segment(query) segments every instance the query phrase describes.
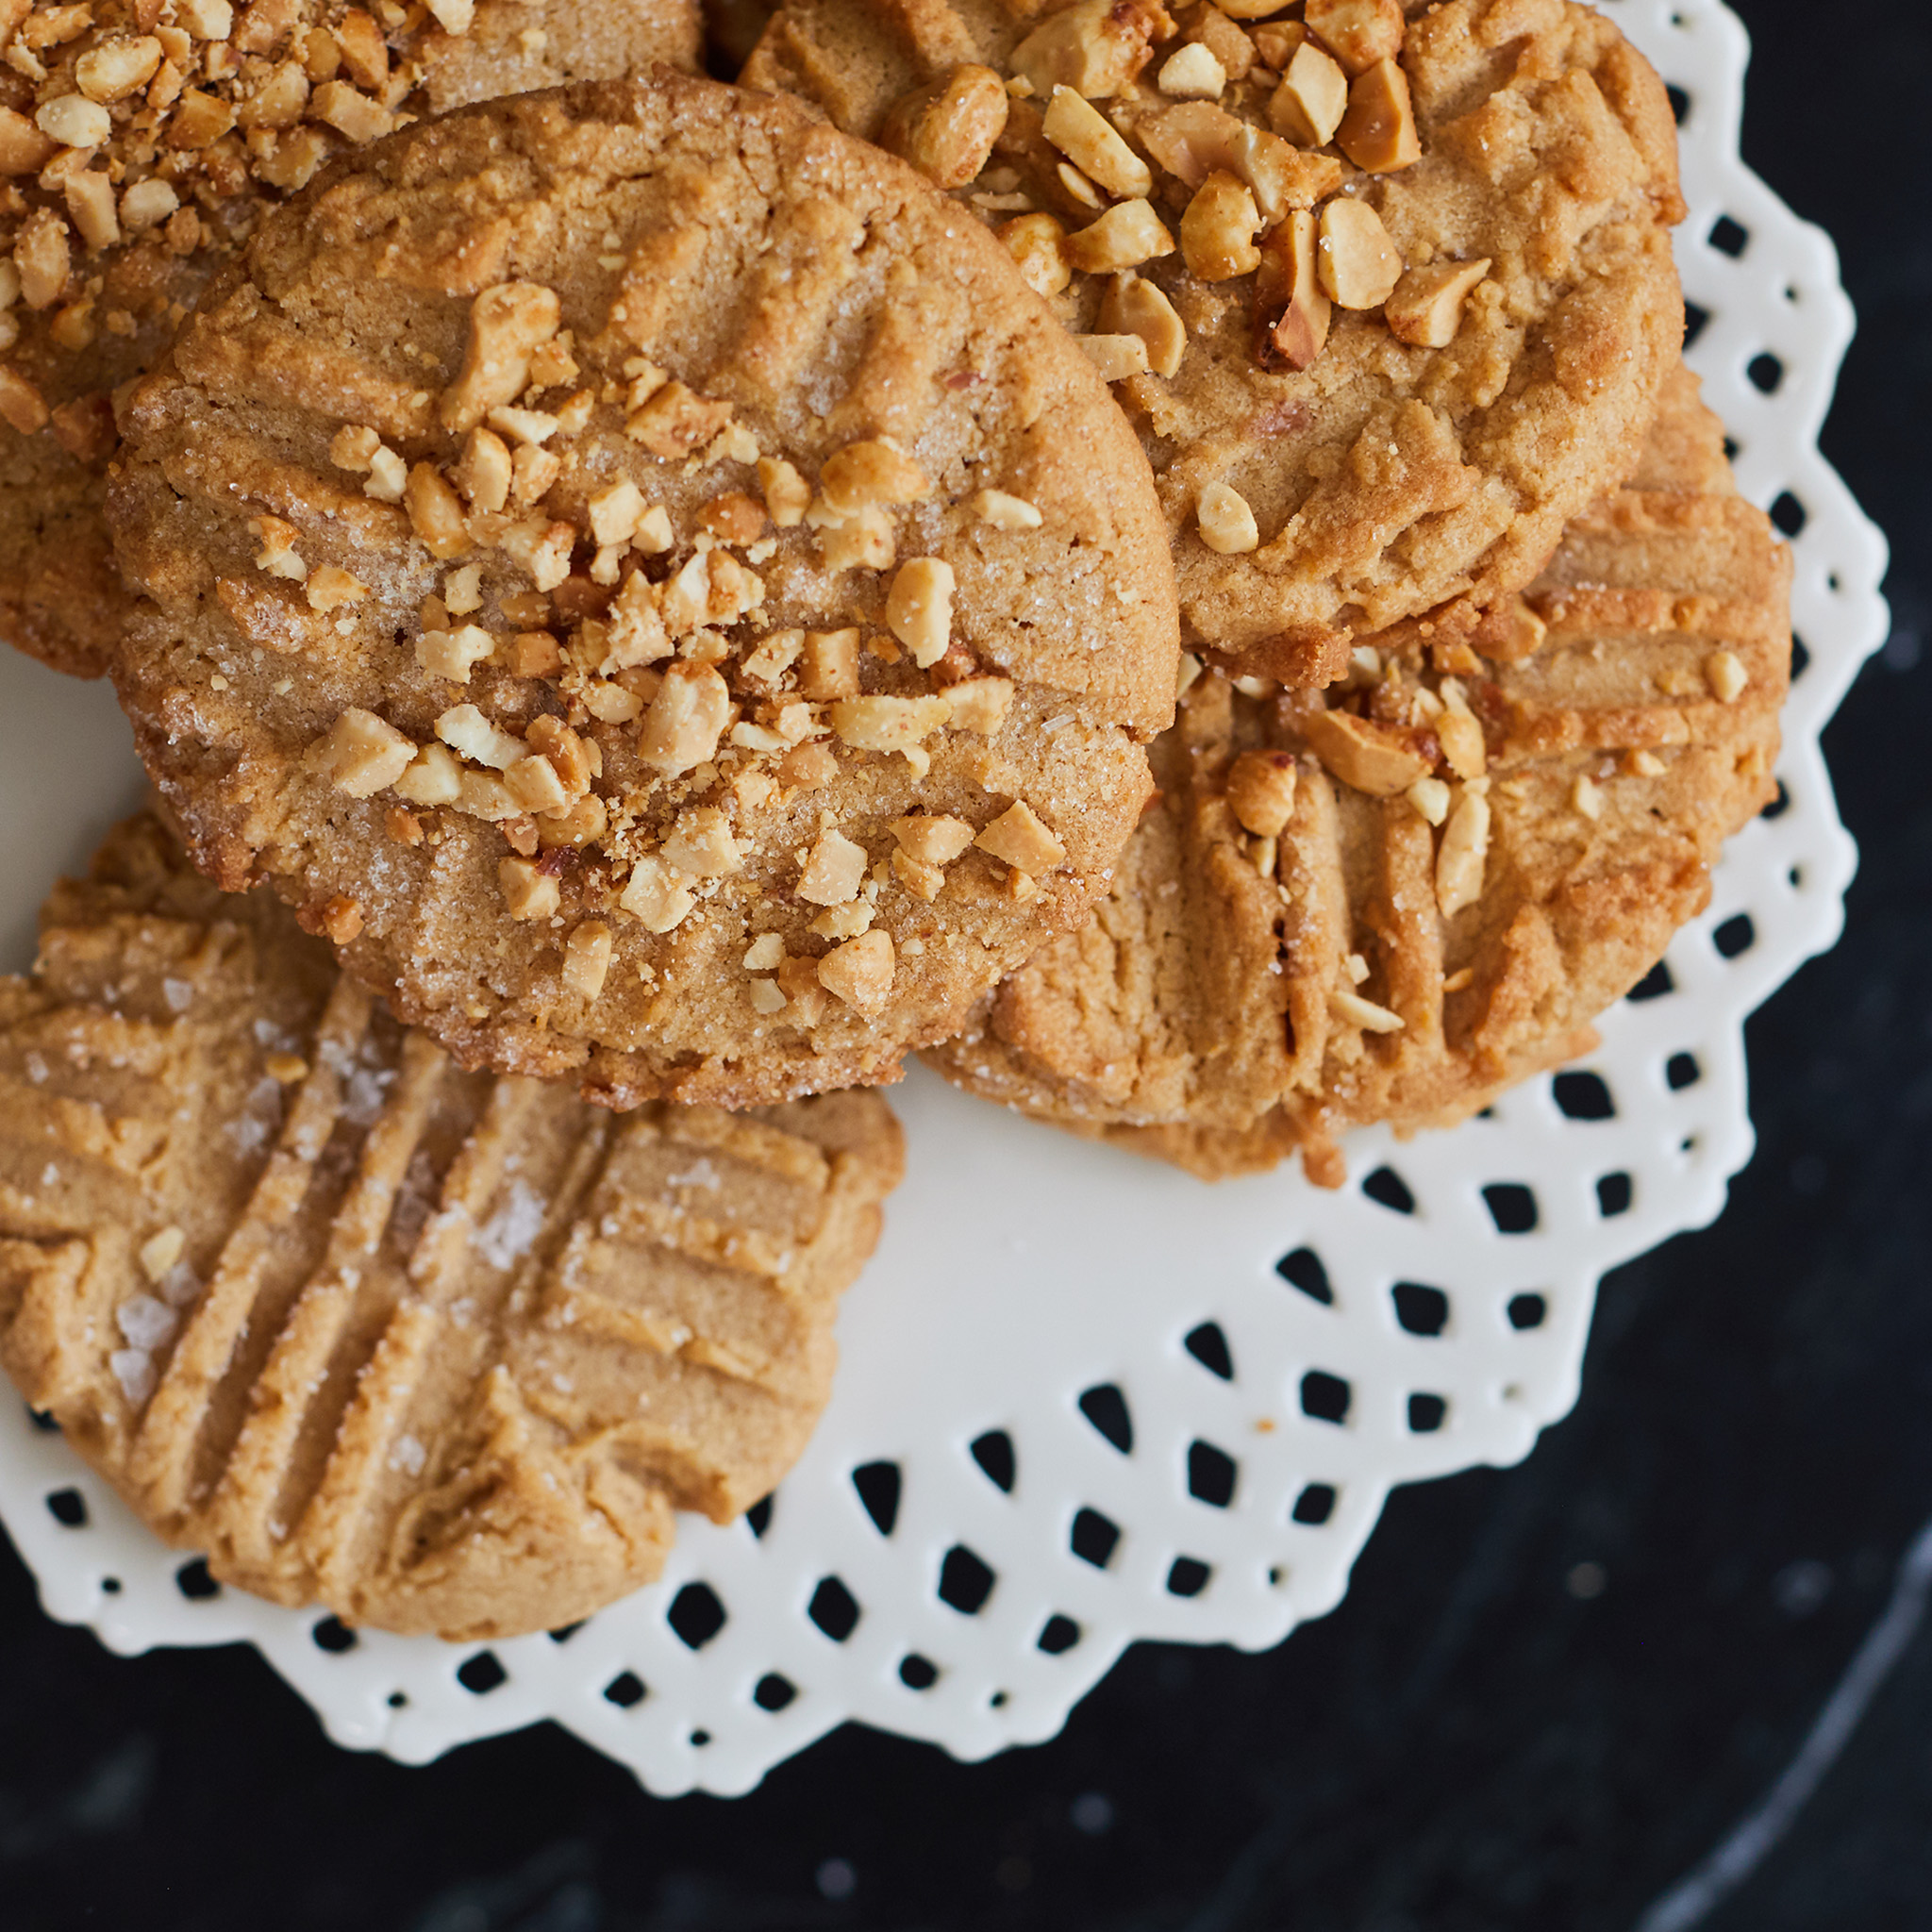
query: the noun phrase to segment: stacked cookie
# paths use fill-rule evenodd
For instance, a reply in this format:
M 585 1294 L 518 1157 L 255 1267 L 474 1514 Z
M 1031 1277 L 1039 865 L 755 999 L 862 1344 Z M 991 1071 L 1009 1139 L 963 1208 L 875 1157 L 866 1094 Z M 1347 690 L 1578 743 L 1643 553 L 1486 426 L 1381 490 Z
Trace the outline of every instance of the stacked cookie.
M 1767 798 L 1788 651 L 1784 552 L 1731 488 L 1719 432 L 1677 363 L 1674 140 L 1657 80 L 1599 15 L 1561 0 L 1074 5 L 1021 22 L 975 4 L 802 0 L 773 16 L 737 90 L 659 69 L 441 111 L 407 15 L 385 37 L 396 125 L 272 207 L 251 188 L 167 320 L 131 343 L 85 485 L 61 498 L 31 466 L 71 459 L 55 421 L 15 424 L 19 496 L 110 533 L 122 588 L 45 607 L 92 635 L 128 716 L 169 815 L 110 843 L 91 885 L 56 895 L 37 978 L 12 987 L 0 1058 L 21 1096 L 0 1209 L 0 1353 L 150 1520 L 245 1586 L 397 1627 L 477 1632 L 561 1621 L 655 1573 L 674 1506 L 730 1514 L 776 1479 L 824 1397 L 829 1305 L 868 1249 L 897 1148 L 876 1085 L 917 1050 L 971 1091 L 1216 1176 L 1301 1154 L 1330 1183 L 1347 1125 L 1446 1122 L 1566 1056 L 1700 904 L 1722 839 Z M 266 168 L 314 117 L 247 131 Z M 347 60 L 363 30 L 322 8 L 314 29 Z

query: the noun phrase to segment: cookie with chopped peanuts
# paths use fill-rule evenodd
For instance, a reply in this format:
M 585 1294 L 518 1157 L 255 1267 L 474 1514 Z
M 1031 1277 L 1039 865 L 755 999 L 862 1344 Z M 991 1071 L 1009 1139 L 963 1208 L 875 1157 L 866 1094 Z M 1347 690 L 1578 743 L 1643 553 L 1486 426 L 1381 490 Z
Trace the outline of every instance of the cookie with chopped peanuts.
M 474 1640 L 559 1627 L 654 1578 L 671 1543 L 676 1508 L 728 1520 L 767 1493 L 799 1455 L 828 1396 L 837 1300 L 869 1257 L 903 1161 L 897 1123 L 876 1094 L 839 1094 L 737 1115 L 656 1104 L 618 1117 L 554 1085 L 461 1071 L 424 1035 L 401 1028 L 272 894 L 225 895 L 198 875 L 158 819 L 144 814 L 111 833 L 86 879 L 58 885 L 44 910 L 35 973 L 0 980 L 0 1366 L 163 1540 L 205 1554 L 218 1578 L 284 1604 L 321 1603 L 348 1623 Z
M 206 871 L 229 888 L 268 879 L 357 974 L 467 1063 L 574 1081 L 611 1106 L 660 1097 L 740 1107 L 895 1077 L 904 1051 L 955 1032 L 974 1002 L 1052 932 L 1077 924 L 1105 886 L 1148 788 L 1144 747 L 1172 718 L 1177 625 L 1167 541 L 1145 458 L 1101 382 L 988 234 L 901 163 L 777 100 L 667 75 L 491 103 L 403 133 L 261 226 L 125 411 L 126 458 L 109 507 L 125 569 L 145 600 L 113 671 L 143 756 Z
M 842 126 L 908 156 L 999 231 L 1024 273 L 1078 335 L 1142 434 L 1174 537 L 1186 647 L 1291 684 L 1319 685 L 1341 674 L 1351 640 L 1428 612 L 1442 632 L 1466 633 L 1541 570 L 1565 524 L 1628 471 L 1682 330 L 1668 227 L 1681 217 L 1672 113 L 1661 81 L 1604 15 L 1563 0 L 1310 0 L 1306 6 L 1084 0 L 1041 11 L 956 0 L 785 0 L 741 75 L 745 84 L 801 94 Z
M 964 1036 L 928 1056 L 955 1083 L 1083 1134 L 1101 1136 L 1213 1178 L 1267 1168 L 1299 1149 L 1313 1179 L 1340 1183 L 1339 1132 L 1380 1120 L 1407 1129 L 1462 1119 L 1509 1084 L 1590 1049 L 1592 1020 L 1651 968 L 1678 926 L 1704 908 L 1722 842 L 1769 801 L 1790 658 L 1789 551 L 1730 484 L 1719 427 L 1679 368 L 1632 481 L 1572 521 L 1550 565 L 1496 626 L 1490 657 L 1410 626 L 1357 647 L 1347 678 L 1321 694 L 1200 670 L 1152 758 L 1160 793 L 1118 868 L 1116 888 L 1087 926 L 1040 952 L 984 1006 Z
M 101 511 L 106 470 L 115 445 L 112 391 L 154 366 L 212 274 L 244 239 L 262 208 L 302 188 L 328 159 L 413 118 L 497 94 L 632 72 L 658 60 L 694 68 L 701 40 L 696 0 L 615 0 L 592 8 L 543 0 L 434 0 L 434 4 L 348 6 L 344 0 L 31 0 L 0 4 L 0 638 L 73 675 L 99 675 L 125 614 Z

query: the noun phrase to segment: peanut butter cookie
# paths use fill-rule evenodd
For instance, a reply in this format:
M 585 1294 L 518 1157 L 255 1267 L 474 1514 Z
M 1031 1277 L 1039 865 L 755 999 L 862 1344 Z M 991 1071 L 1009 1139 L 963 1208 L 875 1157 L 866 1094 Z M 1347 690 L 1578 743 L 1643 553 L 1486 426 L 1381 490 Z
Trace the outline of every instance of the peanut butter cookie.
M 1141 431 L 1174 537 L 1186 643 L 1289 682 L 1318 685 L 1340 674 L 1351 638 L 1431 610 L 1442 634 L 1465 634 L 1543 566 L 1564 524 L 1628 471 L 1682 326 L 1667 226 L 1681 217 L 1672 114 L 1660 81 L 1607 18 L 1565 0 L 1232 0 L 1164 9 L 1158 0 L 1082 0 L 1042 11 L 976 0 L 785 0 L 742 75 L 745 84 L 801 94 L 843 127 L 900 151 L 998 228 L 1023 271 L 1081 338 Z
M 401 134 L 263 224 L 125 411 L 127 464 L 109 506 L 129 581 L 149 599 L 113 669 L 142 750 L 206 871 L 231 889 L 266 877 L 359 975 L 468 1064 L 580 1081 L 586 1095 L 622 1106 L 653 1096 L 740 1106 L 894 1077 L 903 1051 L 955 1032 L 974 1000 L 1102 892 L 1148 788 L 1144 746 L 1172 718 L 1176 625 L 1167 542 L 1144 458 L 1102 383 L 988 233 L 899 162 L 774 99 L 664 75 L 492 103 Z
M 0 1365 L 168 1542 L 206 1552 L 216 1576 L 285 1604 L 320 1602 L 349 1622 L 468 1638 L 514 1634 L 575 1621 L 658 1574 L 680 1507 L 727 1521 L 768 1491 L 798 1456 L 829 1393 L 836 1301 L 871 1252 L 902 1160 L 897 1123 L 876 1095 L 841 1094 L 738 1116 L 656 1105 L 619 1118 L 551 1085 L 461 1073 L 422 1034 L 402 1030 L 270 893 L 225 896 L 197 875 L 158 820 L 143 815 L 111 834 L 86 881 L 62 883 L 46 906 L 35 974 L 0 980 Z
M 1507 1084 L 1590 1049 L 1591 1019 L 1649 970 L 1678 925 L 1703 909 L 1721 842 L 1768 802 L 1790 660 L 1789 552 L 1731 486 L 1719 427 L 1680 369 L 1671 381 L 1643 460 L 1630 481 L 1571 524 L 1550 566 L 1511 611 L 1513 642 L 1444 675 L 1427 640 L 1395 631 L 1356 650 L 1347 680 L 1320 696 L 1203 671 L 1153 756 L 1160 795 L 1122 860 L 1113 892 L 1086 927 L 1046 948 L 1006 982 L 966 1036 L 929 1056 L 955 1083 L 1086 1134 L 1102 1134 L 1211 1178 L 1265 1168 L 1299 1147 L 1312 1178 L 1339 1183 L 1338 1131 L 1378 1120 L 1409 1128 L 1464 1118 Z
M 573 79 L 620 76 L 659 60 L 694 67 L 700 40 L 696 0 L 611 0 L 593 8 L 543 0 L 431 0 L 431 5 L 349 7 L 341 0 L 0 0 L 0 636 L 64 672 L 99 675 L 125 612 L 101 513 L 105 468 L 114 446 L 111 391 L 153 366 L 216 267 L 242 242 L 262 208 L 304 186 L 328 158 L 427 111 Z

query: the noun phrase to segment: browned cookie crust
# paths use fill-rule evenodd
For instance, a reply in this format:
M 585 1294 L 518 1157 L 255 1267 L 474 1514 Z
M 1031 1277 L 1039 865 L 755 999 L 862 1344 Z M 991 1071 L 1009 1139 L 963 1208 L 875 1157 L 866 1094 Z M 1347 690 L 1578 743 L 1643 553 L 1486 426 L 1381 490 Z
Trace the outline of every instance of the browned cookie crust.
M 1157 0 L 1089 0 L 1043 12 L 978 0 L 786 0 L 743 74 L 745 83 L 802 94 L 841 125 L 906 152 L 999 228 L 1024 270 L 1111 375 L 1149 452 L 1174 540 L 1185 642 L 1294 683 L 1320 684 L 1340 674 L 1350 638 L 1436 608 L 1438 634 L 1467 631 L 1542 566 L 1565 524 L 1629 469 L 1682 326 L 1667 225 L 1680 218 L 1674 123 L 1661 82 L 1607 18 L 1565 0 L 1310 0 L 1307 8 L 1252 0 L 1163 9 Z
M 1172 717 L 1176 630 L 1167 541 L 1144 459 L 1101 382 L 987 234 L 900 163 L 769 97 L 667 76 L 502 101 L 400 136 L 262 226 L 125 413 L 129 459 L 110 507 L 129 579 L 150 598 L 113 673 L 149 768 L 180 813 L 199 864 L 231 889 L 267 877 L 358 974 L 469 1064 L 578 1081 L 618 1106 L 653 1096 L 740 1106 L 895 1076 L 903 1051 L 955 1032 L 975 998 L 1103 891 L 1147 789 L 1144 745 Z
M 1721 841 L 1768 802 L 1789 667 L 1789 552 L 1731 486 L 1719 426 L 1679 370 L 1633 481 L 1575 520 L 1519 614 L 1526 658 L 1488 660 L 1460 680 L 1436 674 L 1419 640 L 1392 635 L 1357 652 L 1348 681 L 1317 697 L 1201 675 L 1152 757 L 1162 795 L 1123 858 L 1116 889 L 1086 927 L 1045 949 L 1008 980 L 967 1035 L 929 1056 L 957 1083 L 1085 1134 L 1099 1133 L 1214 1178 L 1266 1167 L 1300 1147 L 1315 1179 L 1339 1182 L 1338 1131 L 1379 1120 L 1407 1128 L 1464 1118 L 1504 1086 L 1590 1048 L 1590 1022 L 1655 963 L 1677 926 L 1703 909 Z
M 105 469 L 114 444 L 110 391 L 153 366 L 211 275 L 243 239 L 262 208 L 304 186 L 329 158 L 414 117 L 501 93 L 634 72 L 658 60 L 694 67 L 700 32 L 695 0 L 610 0 L 594 8 L 548 0 L 439 0 L 435 6 L 352 8 L 341 0 L 87 0 L 0 3 L 0 638 L 64 672 L 99 675 L 126 613 L 101 512 Z
M 768 1491 L 799 1454 L 829 1393 L 836 1300 L 870 1254 L 902 1159 L 897 1123 L 877 1096 L 841 1094 L 740 1116 L 658 1106 L 618 1118 L 549 1085 L 459 1073 L 425 1037 L 400 1029 L 269 893 L 227 897 L 192 873 L 172 837 L 144 816 L 113 833 L 86 880 L 58 886 L 45 909 L 36 974 L 0 981 L 0 1365 L 167 1541 L 206 1551 L 215 1575 L 282 1603 L 321 1602 L 348 1621 L 464 1638 L 512 1634 L 573 1622 L 657 1575 L 681 1507 L 726 1521 Z

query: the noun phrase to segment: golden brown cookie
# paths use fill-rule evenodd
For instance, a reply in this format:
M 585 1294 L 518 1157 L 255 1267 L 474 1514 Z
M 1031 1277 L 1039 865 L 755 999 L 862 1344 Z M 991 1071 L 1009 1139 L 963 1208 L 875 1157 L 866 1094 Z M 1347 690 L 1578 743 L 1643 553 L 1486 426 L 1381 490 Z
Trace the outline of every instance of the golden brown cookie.
M 1171 719 L 1176 653 L 1171 563 L 1146 462 L 1099 379 L 987 233 L 900 163 L 776 100 L 667 75 L 492 103 L 400 135 L 263 225 L 125 412 L 128 458 L 110 507 L 129 579 L 150 599 L 113 671 L 147 765 L 181 816 L 199 863 L 230 889 L 266 877 L 358 974 L 469 1064 L 580 1081 L 591 1097 L 753 1104 L 894 1076 L 904 1050 L 953 1033 L 973 1003 L 1049 933 L 1077 924 L 1105 885 L 1147 789 L 1144 745 Z
M 459 1072 L 425 1037 L 398 1027 L 269 893 L 227 897 L 193 874 L 172 836 L 144 815 L 111 834 L 86 881 L 63 882 L 46 906 L 35 974 L 0 980 L 0 1365 L 168 1542 L 205 1551 L 217 1576 L 283 1603 L 321 1602 L 348 1621 L 461 1638 L 509 1634 L 575 1621 L 658 1574 L 680 1507 L 727 1521 L 769 1491 L 802 1450 L 829 1392 L 836 1302 L 871 1252 L 902 1160 L 897 1123 L 876 1095 L 842 1093 L 744 1115 L 655 1105 L 619 1118 L 550 1085 Z
M 1518 654 L 1443 675 L 1414 634 L 1357 648 L 1347 681 L 1318 696 L 1203 672 L 1152 757 L 1161 795 L 1124 857 L 1114 891 L 1086 927 L 1044 949 L 1007 981 L 966 1036 L 928 1056 L 957 1084 L 1083 1133 L 1102 1134 L 1213 1178 L 1265 1168 L 1299 1147 L 1314 1178 L 1340 1181 L 1337 1132 L 1378 1120 L 1407 1128 L 1461 1119 L 1513 1081 L 1590 1049 L 1590 1022 L 1655 963 L 1676 927 L 1704 908 L 1721 842 L 1768 802 L 1789 669 L 1789 553 L 1730 482 L 1720 428 L 1679 369 L 1633 480 L 1571 524 L 1554 560 L 1513 611 Z
M 0 636 L 64 672 L 99 675 L 125 612 L 101 513 L 104 473 L 114 444 L 110 391 L 153 366 L 211 275 L 248 233 L 262 208 L 303 187 L 328 158 L 412 117 L 507 92 L 635 72 L 659 60 L 694 67 L 700 40 L 696 0 L 608 0 L 594 8 L 548 0 L 437 0 L 432 6 L 352 8 L 338 0 L 92 0 L 86 6 L 17 0 L 0 8 Z
M 1435 608 L 1439 631 L 1466 631 L 1542 567 L 1564 524 L 1628 471 L 1682 326 L 1667 225 L 1681 218 L 1672 114 L 1661 82 L 1606 17 L 1565 0 L 1309 0 L 1306 8 L 1246 0 L 1163 8 L 1158 0 L 1089 0 L 1043 10 L 976 0 L 785 0 L 743 74 L 745 84 L 799 93 L 841 125 L 906 154 L 999 229 L 1023 268 L 1114 380 L 1154 465 L 1175 546 L 1185 643 L 1294 683 L 1320 684 L 1340 674 L 1349 638 Z

